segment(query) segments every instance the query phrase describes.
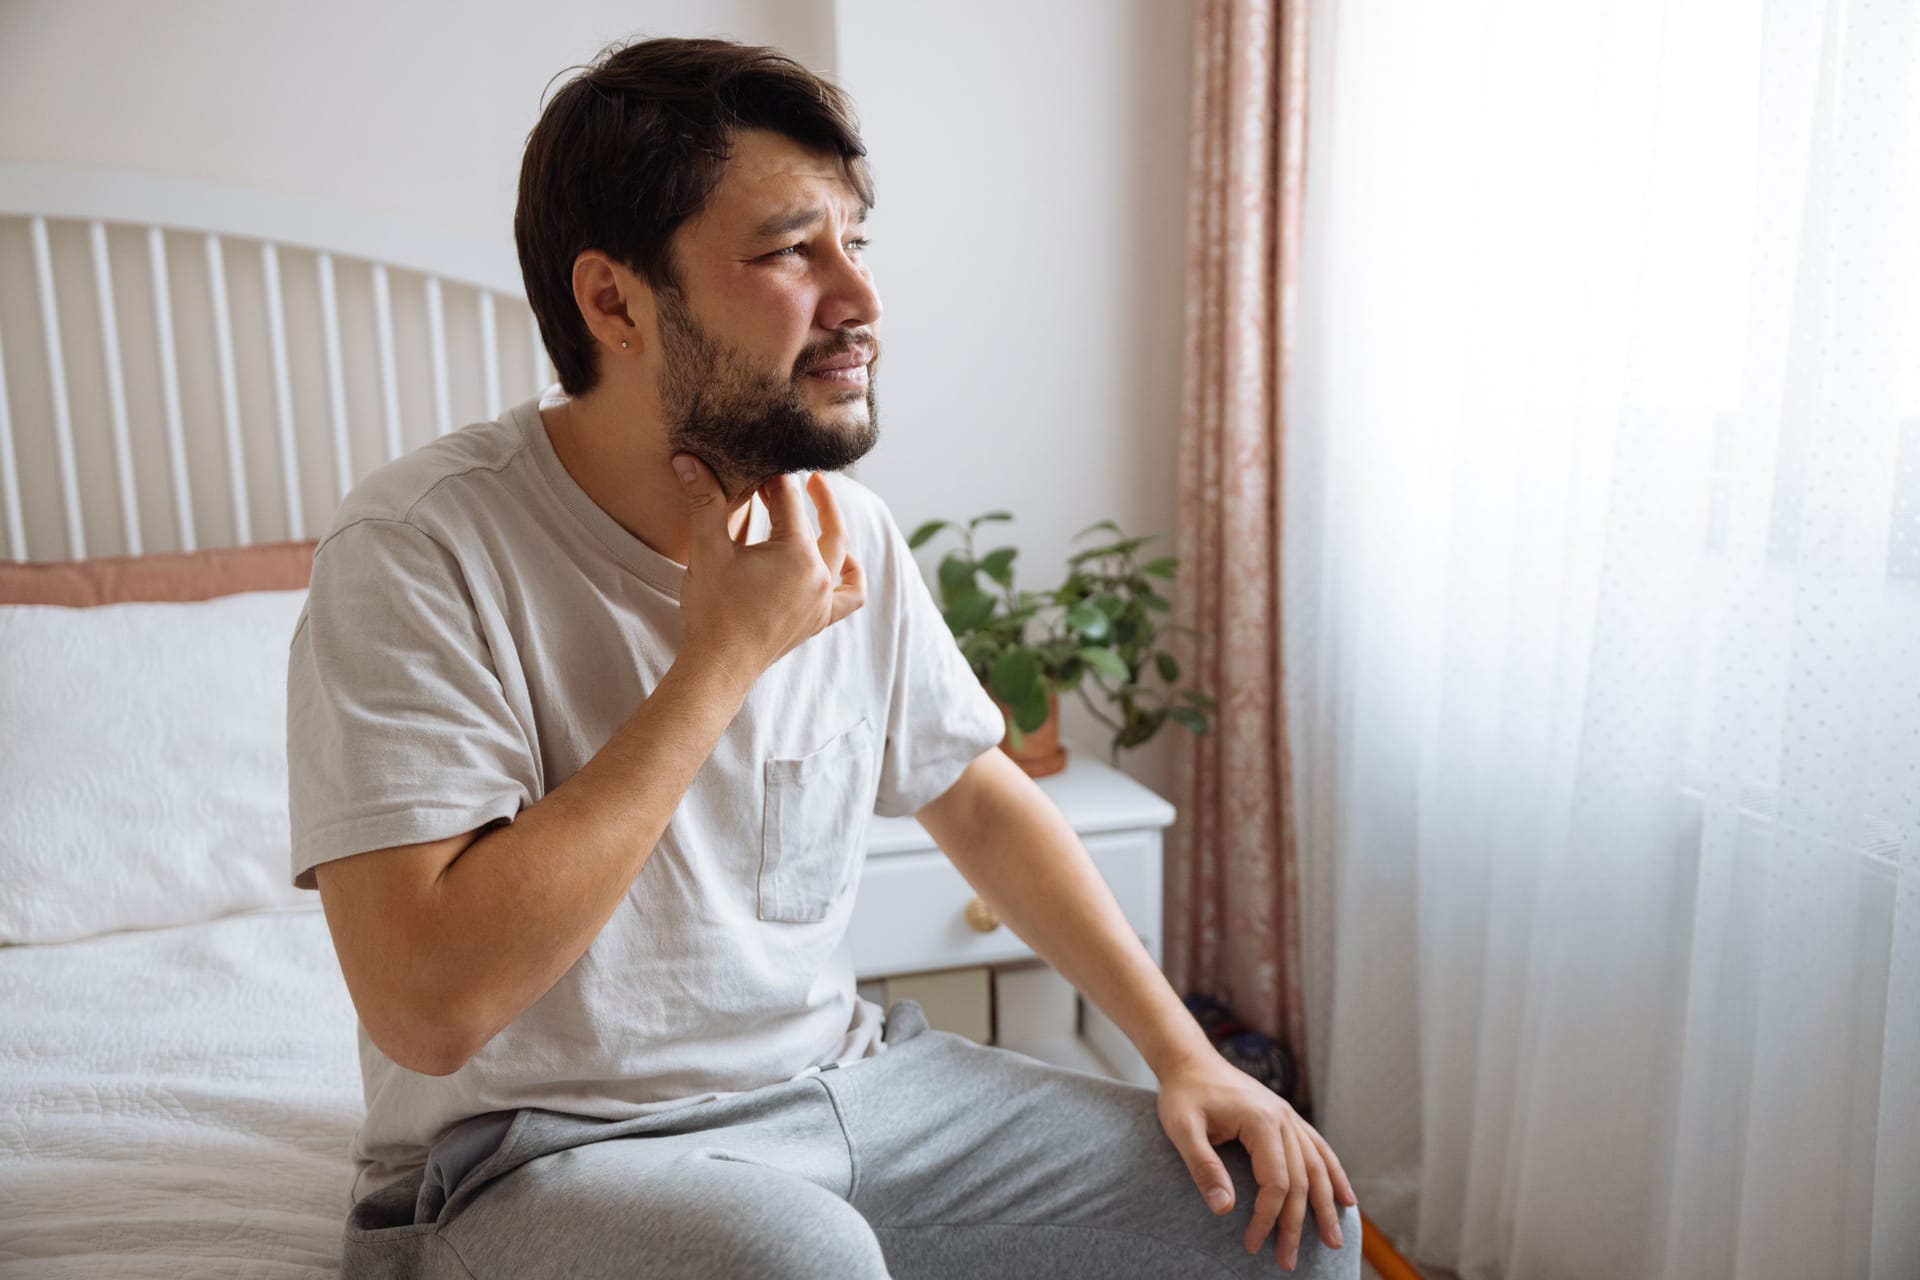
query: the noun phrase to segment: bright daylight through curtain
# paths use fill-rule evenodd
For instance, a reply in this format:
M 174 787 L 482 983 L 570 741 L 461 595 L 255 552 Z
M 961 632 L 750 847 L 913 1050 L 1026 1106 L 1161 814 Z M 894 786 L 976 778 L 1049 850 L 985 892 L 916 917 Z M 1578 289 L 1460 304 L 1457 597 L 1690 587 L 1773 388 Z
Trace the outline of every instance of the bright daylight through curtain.
M 1920 1268 L 1920 659 L 1920 123 L 1920 5 L 1856 0 L 1575 3 L 1493 0 L 1443 5 L 1316 4 L 1299 346 L 1287 428 L 1286 655 L 1308 914 L 1309 1029 L 1325 1121 L 1372 1216 L 1419 1262 L 1477 1277 L 1908 1278 Z

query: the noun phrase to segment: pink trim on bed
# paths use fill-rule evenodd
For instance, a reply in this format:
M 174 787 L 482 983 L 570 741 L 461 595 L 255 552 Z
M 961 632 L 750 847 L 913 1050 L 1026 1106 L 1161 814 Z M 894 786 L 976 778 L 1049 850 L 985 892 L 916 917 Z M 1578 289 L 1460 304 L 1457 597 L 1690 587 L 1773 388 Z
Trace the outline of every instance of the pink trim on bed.
M 0 561 L 0 604 L 47 604 L 77 607 L 136 602 L 184 602 L 254 591 L 303 589 L 308 586 L 316 541 L 306 540 L 204 550 L 51 562 Z

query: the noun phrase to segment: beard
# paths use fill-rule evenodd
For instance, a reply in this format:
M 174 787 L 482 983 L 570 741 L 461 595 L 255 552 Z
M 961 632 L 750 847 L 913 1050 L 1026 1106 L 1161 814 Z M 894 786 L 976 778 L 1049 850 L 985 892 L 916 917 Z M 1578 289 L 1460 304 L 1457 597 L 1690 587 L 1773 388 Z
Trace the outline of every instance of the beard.
M 743 354 L 700 326 L 676 290 L 663 289 L 656 292 L 662 356 L 661 402 L 669 452 L 687 451 L 702 459 L 717 478 L 728 501 L 776 476 L 797 472 L 842 470 L 869 452 L 877 441 L 878 423 L 872 371 L 880 348 L 870 331 L 830 340 L 803 349 L 790 372 L 780 376 L 754 367 Z M 805 370 L 863 345 L 874 352 L 865 389 L 845 388 L 834 403 L 843 405 L 865 394 L 865 422 L 844 424 L 825 420 L 805 402 Z

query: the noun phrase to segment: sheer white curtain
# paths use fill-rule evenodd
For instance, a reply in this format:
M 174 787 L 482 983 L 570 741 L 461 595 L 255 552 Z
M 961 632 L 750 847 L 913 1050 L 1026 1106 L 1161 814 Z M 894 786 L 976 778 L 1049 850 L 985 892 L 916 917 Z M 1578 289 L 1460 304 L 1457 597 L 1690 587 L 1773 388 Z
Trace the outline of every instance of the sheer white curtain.
M 1920 4 L 1912 1 L 1315 0 L 1301 315 L 1286 451 L 1285 646 L 1308 926 L 1309 1036 L 1327 1131 L 1373 1217 L 1416 1262 L 1478 1278 L 1920 1277 L 1920 307 Z

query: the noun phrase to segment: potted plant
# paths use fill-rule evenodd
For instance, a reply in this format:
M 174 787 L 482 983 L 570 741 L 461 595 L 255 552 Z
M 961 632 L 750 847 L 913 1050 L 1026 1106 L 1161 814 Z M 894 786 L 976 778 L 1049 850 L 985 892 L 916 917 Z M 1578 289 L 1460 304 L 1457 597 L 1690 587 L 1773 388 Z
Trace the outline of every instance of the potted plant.
M 1198 688 L 1177 688 L 1181 673 L 1177 660 L 1158 646 L 1162 633 L 1193 630 L 1156 617 L 1171 611 L 1171 604 L 1154 590 L 1154 579 L 1172 580 L 1179 562 L 1172 556 L 1137 564 L 1135 552 L 1158 535 L 1130 537 L 1112 520 L 1103 520 L 1074 535 L 1075 540 L 1104 529 L 1118 540 L 1074 553 L 1064 582 L 1054 590 L 1036 593 L 1015 588 L 1013 567 L 1018 548 L 1000 545 L 980 555 L 973 540 L 980 525 L 1012 520 L 1009 512 L 992 510 L 967 522 L 960 546 L 942 556 L 936 576 L 938 601 L 965 658 L 1007 716 L 1008 734 L 1002 745 L 1036 777 L 1065 768 L 1065 752 L 1057 743 L 1059 693 L 1078 693 L 1090 712 L 1112 731 L 1111 757 L 1151 739 L 1168 719 L 1196 733 L 1208 733 L 1216 699 Z M 961 527 L 945 520 L 927 520 L 907 540 L 916 550 L 942 531 Z M 1089 690 L 1102 694 L 1107 710 L 1095 704 Z

